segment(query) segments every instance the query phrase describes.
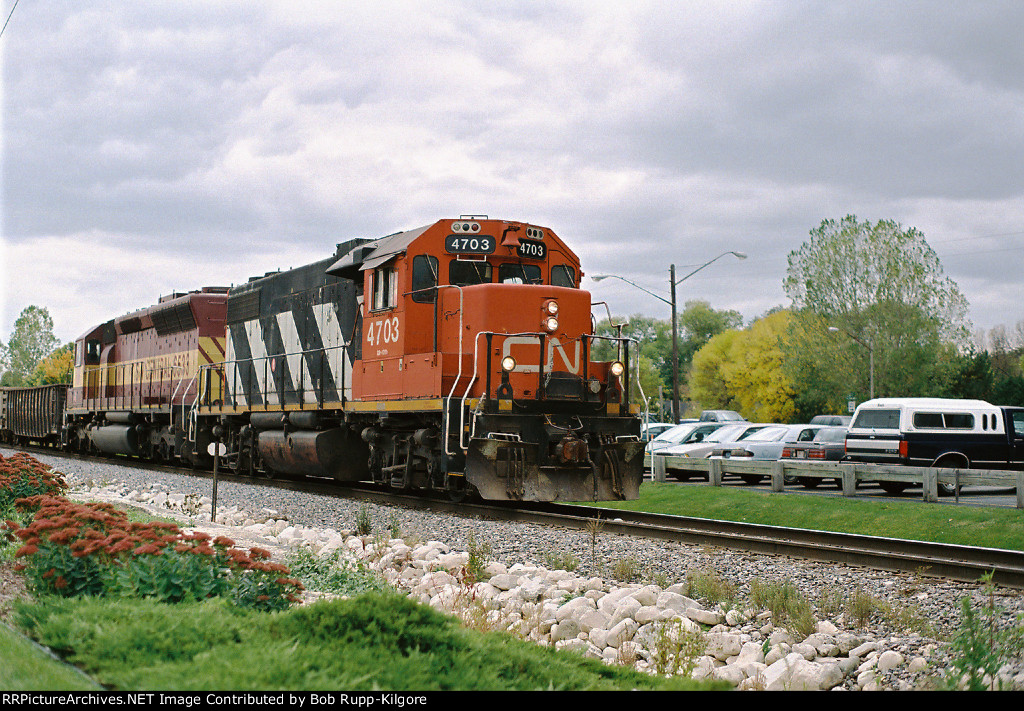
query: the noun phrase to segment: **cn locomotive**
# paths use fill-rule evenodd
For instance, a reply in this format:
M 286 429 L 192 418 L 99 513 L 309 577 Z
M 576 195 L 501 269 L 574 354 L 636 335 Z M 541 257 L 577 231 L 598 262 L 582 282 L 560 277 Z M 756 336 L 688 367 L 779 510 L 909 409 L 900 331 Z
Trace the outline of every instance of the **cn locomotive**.
M 572 501 L 637 499 L 644 466 L 638 409 L 630 404 L 630 368 L 637 344 L 629 339 L 596 335 L 589 292 L 582 290 L 579 257 L 548 227 L 465 215 L 376 239 L 357 239 L 342 243 L 331 257 L 298 268 L 268 273 L 231 288 L 212 287 L 162 298 L 158 304 L 99 325 L 76 339 L 73 381 L 64 408 L 59 440 L 65 448 L 183 462 L 198 467 L 221 466 L 243 475 L 319 476 L 344 481 L 373 481 L 399 490 L 441 489 L 458 501 L 472 492 L 487 500 Z M 613 360 L 593 360 L 594 347 L 604 340 Z

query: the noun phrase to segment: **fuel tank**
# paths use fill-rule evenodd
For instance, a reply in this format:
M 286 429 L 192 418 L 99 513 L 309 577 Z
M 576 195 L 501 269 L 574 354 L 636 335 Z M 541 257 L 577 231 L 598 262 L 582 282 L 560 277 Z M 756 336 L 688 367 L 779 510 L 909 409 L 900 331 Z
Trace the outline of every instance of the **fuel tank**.
M 102 452 L 113 454 L 125 454 L 138 456 L 140 454 L 138 433 L 135 426 L 127 425 L 110 425 L 97 428 L 90 431 L 88 436 L 95 447 Z
M 333 478 L 342 481 L 359 481 L 367 478 L 369 450 L 367 444 L 358 436 L 343 427 L 319 431 L 299 431 L 267 430 L 259 433 L 257 447 L 264 465 L 275 472 L 293 475 L 307 475 Z

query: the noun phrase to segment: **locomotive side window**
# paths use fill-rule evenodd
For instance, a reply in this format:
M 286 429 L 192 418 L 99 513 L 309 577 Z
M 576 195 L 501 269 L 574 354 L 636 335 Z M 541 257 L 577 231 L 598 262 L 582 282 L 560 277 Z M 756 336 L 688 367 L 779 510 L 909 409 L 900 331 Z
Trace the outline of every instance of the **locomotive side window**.
M 498 280 L 501 283 L 526 284 L 542 284 L 542 276 L 540 267 L 538 265 L 517 263 L 507 263 L 499 266 L 499 271 Z
M 101 348 L 101 344 L 99 340 L 90 340 L 86 342 L 85 359 L 85 365 L 98 365 L 100 362 Z
M 449 264 L 449 284 L 457 286 L 464 286 L 492 282 L 492 268 L 489 263 L 480 261 L 472 261 L 452 260 Z
M 412 298 L 414 302 L 423 303 L 433 303 L 436 299 L 436 289 L 434 289 L 438 284 L 438 260 L 435 256 L 423 255 L 416 255 L 412 263 Z
M 397 282 L 395 270 L 391 267 L 382 267 L 375 270 L 373 276 L 371 309 L 375 311 L 392 308 L 397 305 Z
M 571 288 L 575 288 L 575 269 L 567 265 L 557 265 L 551 268 L 551 285 Z

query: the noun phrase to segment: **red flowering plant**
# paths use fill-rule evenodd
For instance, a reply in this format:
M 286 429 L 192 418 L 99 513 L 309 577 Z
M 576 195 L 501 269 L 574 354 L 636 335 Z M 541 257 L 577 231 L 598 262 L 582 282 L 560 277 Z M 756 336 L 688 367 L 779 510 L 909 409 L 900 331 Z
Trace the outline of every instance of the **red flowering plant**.
M 18 453 L 5 457 L 0 454 L 0 516 L 8 517 L 12 514 L 14 502 L 19 499 L 40 495 L 63 495 L 68 488 L 62 474 L 43 464 L 33 457 L 24 453 Z
M 16 506 L 36 509 L 33 521 L 23 528 L 9 520 L 5 526 L 24 543 L 14 556 L 25 560 L 21 565 L 32 588 L 39 592 L 63 596 L 100 595 L 155 598 L 170 603 L 232 594 L 237 604 L 263 609 L 280 609 L 296 599 L 302 583 L 284 577 L 288 569 L 266 561 L 267 553 L 255 548 L 251 553 L 234 547 L 234 542 L 226 537 L 213 538 L 203 533 L 184 533 L 173 523 L 131 523 L 125 513 L 108 504 L 79 504 L 60 497 L 36 496 L 18 500 Z M 268 599 L 264 600 L 247 594 L 255 584 Z

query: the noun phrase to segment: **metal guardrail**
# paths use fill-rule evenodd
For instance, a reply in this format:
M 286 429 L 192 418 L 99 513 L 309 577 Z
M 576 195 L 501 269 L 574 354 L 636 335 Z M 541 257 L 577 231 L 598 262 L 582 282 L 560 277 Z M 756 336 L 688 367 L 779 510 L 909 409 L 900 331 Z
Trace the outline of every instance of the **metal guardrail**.
M 705 459 L 655 454 L 652 458 L 652 476 L 654 481 L 665 482 L 667 469 L 706 473 L 710 485 L 721 486 L 723 474 L 769 477 L 773 492 L 783 492 L 786 479 L 801 477 L 840 480 L 843 497 L 857 496 L 857 484 L 887 482 L 921 485 L 923 490 L 923 501 L 938 502 L 940 484 L 953 488 L 958 498 L 960 488 L 966 486 L 993 486 L 1016 489 L 1017 509 L 1024 509 L 1024 471 L 941 468 L 837 462 L 803 462 L 786 460 L 768 461 L 745 461 L 728 458 Z

